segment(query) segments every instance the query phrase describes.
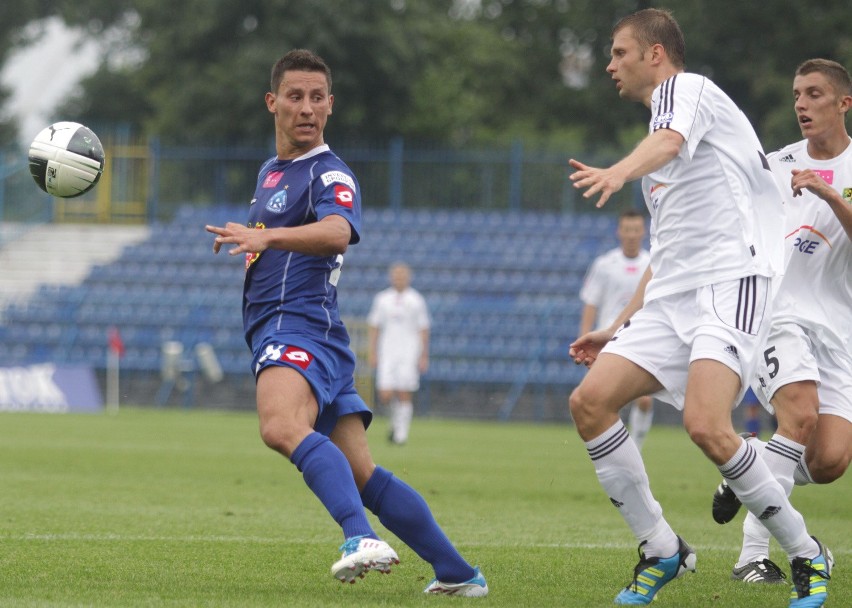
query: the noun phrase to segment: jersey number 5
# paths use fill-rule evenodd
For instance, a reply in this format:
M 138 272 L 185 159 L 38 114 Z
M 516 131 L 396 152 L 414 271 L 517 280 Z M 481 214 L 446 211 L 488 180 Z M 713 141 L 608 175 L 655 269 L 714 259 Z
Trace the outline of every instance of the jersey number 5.
M 765 362 L 769 370 L 769 377 L 774 378 L 777 374 L 780 366 L 779 361 L 776 357 L 771 357 L 772 353 L 777 349 L 773 346 L 764 351 L 764 356 Z

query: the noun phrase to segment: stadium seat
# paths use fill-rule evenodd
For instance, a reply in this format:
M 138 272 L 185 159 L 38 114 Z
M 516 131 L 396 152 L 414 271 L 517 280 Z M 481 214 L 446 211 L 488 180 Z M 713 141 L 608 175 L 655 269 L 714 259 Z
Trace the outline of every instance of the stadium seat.
M 591 259 L 614 244 L 614 217 L 605 213 L 547 213 L 474 209 L 396 210 L 365 209 L 361 243 L 349 249 L 339 287 L 341 312 L 345 317 L 365 318 L 375 293 L 388 285 L 387 268 L 395 260 L 404 260 L 414 268 L 413 284 L 426 297 L 433 320 L 430 380 L 465 383 L 512 382 L 525 379 L 528 366 L 536 382 L 566 386 L 582 377 L 575 366 L 564 365 L 564 350 L 576 332 L 581 306 L 576 295 Z M 29 302 L 8 307 L 0 331 L 0 346 L 14 363 L 25 363 L 36 355 L 35 343 L 55 350 L 65 361 L 86 362 L 100 369 L 104 364 L 107 328 L 118 326 L 127 350 L 123 365 L 129 369 L 153 372 L 159 371 L 159 348 L 165 339 L 179 339 L 188 347 L 203 339 L 214 345 L 225 373 L 246 374 L 249 356 L 242 334 L 240 291 L 245 270 L 240 260 L 212 255 L 209 235 L 198 227 L 211 222 L 223 223 L 244 216 L 244 209 L 225 206 L 202 208 L 183 205 L 172 221 L 155 225 L 149 241 L 129 247 L 116 262 L 95 267 L 80 287 L 41 288 Z

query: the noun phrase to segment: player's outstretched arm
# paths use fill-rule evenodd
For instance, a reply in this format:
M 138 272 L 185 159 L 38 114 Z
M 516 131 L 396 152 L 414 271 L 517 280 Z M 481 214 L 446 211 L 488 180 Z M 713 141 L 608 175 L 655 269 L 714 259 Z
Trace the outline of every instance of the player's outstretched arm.
M 676 157 L 684 140 L 681 134 L 671 129 L 660 129 L 645 137 L 630 154 L 614 165 L 605 169 L 592 167 L 574 159 L 569 159 L 569 165 L 577 171 L 569 176 L 577 189 L 586 189 L 582 196 L 587 199 L 600 194 L 596 207 L 602 208 L 612 195 L 623 187 L 625 183 L 639 178 L 659 169 Z
M 223 244 L 234 245 L 228 252 L 231 256 L 246 253 L 259 253 L 269 248 L 296 252 L 308 255 L 325 256 L 345 253 L 351 237 L 351 227 L 346 219 L 338 215 L 330 215 L 319 221 L 301 226 L 272 228 L 263 230 L 250 228 L 233 222 L 227 223 L 224 227 L 206 226 L 207 231 L 217 235 L 214 241 L 214 253 L 218 253 Z

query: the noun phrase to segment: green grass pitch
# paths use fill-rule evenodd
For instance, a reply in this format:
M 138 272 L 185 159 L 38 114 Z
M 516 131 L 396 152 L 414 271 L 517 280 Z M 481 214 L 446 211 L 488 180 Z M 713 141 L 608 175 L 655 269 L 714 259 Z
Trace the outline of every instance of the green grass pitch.
M 107 606 L 279 606 L 439 606 L 473 604 L 492 607 L 609 606 L 620 587 L 628 582 L 638 554 L 631 534 L 600 488 L 583 447 L 569 426 L 415 419 L 410 443 L 403 447 L 387 445 L 387 420 L 378 417 L 370 433 L 374 458 L 423 493 L 445 530 L 470 562 L 481 565 L 492 593 L 483 600 L 425 596 L 421 591 L 433 575 L 430 568 L 372 518 L 377 530 L 396 547 L 402 562 L 389 577 L 374 572 L 354 585 L 343 585 L 330 577 L 329 567 L 339 556 L 340 533 L 290 463 L 261 445 L 254 414 L 152 409 L 124 409 L 117 415 L 0 414 L 0 607 Z M 729 580 L 730 569 L 738 553 L 742 515 L 725 527 L 712 522 L 709 506 L 719 474 L 679 428 L 657 426 L 649 434 L 644 453 L 653 488 L 672 526 L 698 551 L 698 571 L 668 585 L 653 604 L 659 607 L 786 607 L 789 586 L 749 586 Z M 837 562 L 827 607 L 852 606 L 852 484 L 849 476 L 833 485 L 796 488 L 792 499 L 807 517 L 810 531 L 832 547 Z M 771 558 L 786 563 L 776 544 Z

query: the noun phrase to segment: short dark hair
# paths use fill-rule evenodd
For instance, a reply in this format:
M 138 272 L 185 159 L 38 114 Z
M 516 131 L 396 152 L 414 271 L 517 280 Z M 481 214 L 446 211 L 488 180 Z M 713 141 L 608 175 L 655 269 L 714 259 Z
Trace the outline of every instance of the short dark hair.
M 619 217 L 619 221 L 625 219 L 636 218 L 636 217 L 644 219 L 644 215 L 638 210 L 634 208 L 625 208 L 620 212 Z
M 797 76 L 802 76 L 816 72 L 823 74 L 829 81 L 837 93 L 841 96 L 852 95 L 852 78 L 844 66 L 837 62 L 826 59 L 817 58 L 806 60 L 797 67 L 795 74 Z
M 650 8 L 638 11 L 621 19 L 617 22 L 612 31 L 612 38 L 619 31 L 627 27 L 632 28 L 632 33 L 638 42 L 643 53 L 651 46 L 655 44 L 660 44 L 664 47 L 671 62 L 677 69 L 683 69 L 685 64 L 685 41 L 679 25 L 670 11 L 663 9 Z
M 319 72 L 324 74 L 327 81 L 329 94 L 331 92 L 332 84 L 331 70 L 322 58 L 310 50 L 302 49 L 295 49 L 288 52 L 275 63 L 272 69 L 270 86 L 273 93 L 277 93 L 285 72 L 290 70 L 314 72 Z

